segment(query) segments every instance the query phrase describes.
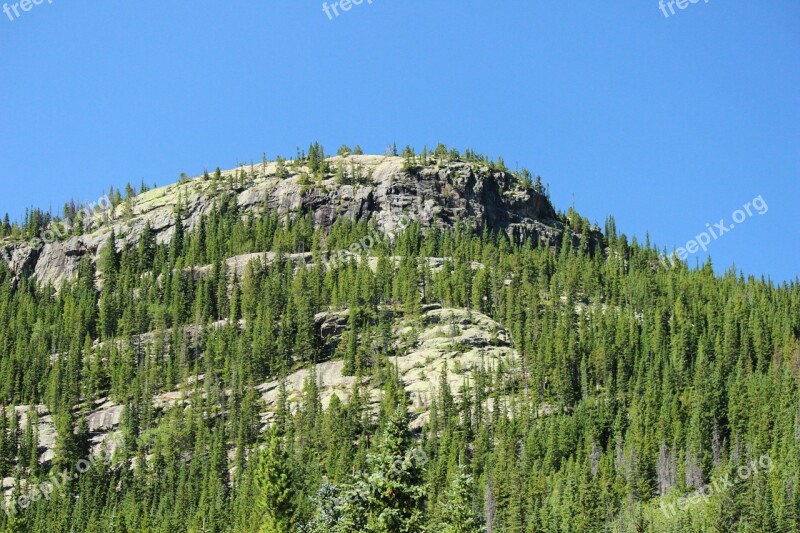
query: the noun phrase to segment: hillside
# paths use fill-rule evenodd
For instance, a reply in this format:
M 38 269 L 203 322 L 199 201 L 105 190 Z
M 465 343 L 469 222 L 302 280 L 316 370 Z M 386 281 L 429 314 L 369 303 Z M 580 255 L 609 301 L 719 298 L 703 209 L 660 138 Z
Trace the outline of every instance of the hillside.
M 163 187 L 111 194 L 109 209 L 89 212 L 69 204 L 58 218 L 38 211 L 0 231 L 0 309 L 0 469 L 6 503 L 0 526 L 9 531 L 568 531 L 800 531 L 800 286 L 714 273 L 710 263 L 694 271 L 678 260 L 667 270 L 657 249 L 630 240 L 608 219 L 602 232 L 573 210 L 561 214 L 552 204 L 539 179 L 469 151 L 463 154 L 441 147 L 429 154 L 327 156 L 317 144 L 292 161 L 281 159 L 206 173 Z M 56 488 L 45 484 L 62 471 L 67 479 Z

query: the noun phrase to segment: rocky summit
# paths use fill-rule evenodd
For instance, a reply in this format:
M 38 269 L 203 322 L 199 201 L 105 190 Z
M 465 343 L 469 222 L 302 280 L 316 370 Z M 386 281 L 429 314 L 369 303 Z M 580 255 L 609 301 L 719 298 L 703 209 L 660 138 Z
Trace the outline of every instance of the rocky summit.
M 377 231 L 390 237 L 410 222 L 417 222 L 423 230 L 430 227 L 451 228 L 460 223 L 479 231 L 500 232 L 516 242 L 528 240 L 550 246 L 559 244 L 566 230 L 576 245 L 580 239 L 566 227 L 564 217 L 558 215 L 543 191 L 538 191 L 508 171 L 483 162 L 439 160 L 429 165 L 409 164 L 403 156 L 349 155 L 326 159 L 326 171 L 315 175 L 307 165 L 288 162 L 265 162 L 220 172 L 221 182 L 207 174 L 150 190 L 138 196 L 128 205 L 118 205 L 93 215 L 93 231 L 58 239 L 45 236 L 27 241 L 0 240 L 0 256 L 7 258 L 12 270 L 18 275 L 28 272 L 41 283 L 57 286 L 74 276 L 83 257 L 97 261 L 100 249 L 113 229 L 119 247 L 136 244 L 146 223 L 155 231 L 158 243 L 170 242 L 174 228 L 176 206 L 181 205 L 185 229 L 190 231 L 196 228 L 202 216 L 210 212 L 223 195 L 233 193 L 243 215 L 258 215 L 269 211 L 292 217 L 309 212 L 316 228 L 329 228 L 338 219 L 372 222 Z M 593 247 L 598 243 L 600 234 L 597 229 L 588 243 Z M 337 174 L 346 176 L 346 180 L 337 179 Z

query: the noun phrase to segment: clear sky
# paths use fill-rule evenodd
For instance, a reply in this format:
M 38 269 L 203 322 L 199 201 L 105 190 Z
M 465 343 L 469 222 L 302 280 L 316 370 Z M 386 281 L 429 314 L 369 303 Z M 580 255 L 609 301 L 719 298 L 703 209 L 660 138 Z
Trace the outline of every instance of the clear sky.
M 800 1 L 701 0 L 665 17 L 656 0 L 573 1 L 371 0 L 329 19 L 319 1 L 147 1 L 125 2 L 54 0 L 13 10 L 0 14 L 0 211 L 19 218 L 27 205 L 59 210 L 68 198 L 94 202 L 109 185 L 174 182 L 180 175 L 280 154 L 288 156 L 317 139 L 331 152 L 342 143 L 359 144 L 368 152 L 381 152 L 393 141 L 421 148 L 440 142 L 505 158 L 507 165 L 526 167 L 549 183 L 555 206 L 565 211 L 573 201 L 579 212 L 602 225 L 607 214 L 615 215 L 619 230 L 673 250 L 720 221 L 760 194 L 769 211 L 753 214 L 707 247 L 718 272 L 730 268 L 779 281 L 796 279 L 800 262 Z M 689 256 L 691 264 L 706 257 L 702 252 Z

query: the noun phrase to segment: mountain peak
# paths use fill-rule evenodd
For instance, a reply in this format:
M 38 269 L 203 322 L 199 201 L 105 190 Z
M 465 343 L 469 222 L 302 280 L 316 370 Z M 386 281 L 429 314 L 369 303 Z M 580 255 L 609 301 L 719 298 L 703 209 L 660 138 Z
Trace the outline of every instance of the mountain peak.
M 57 221 L 51 225 L 50 242 L 0 242 L 0 251 L 17 275 L 28 270 L 40 282 L 57 286 L 74 276 L 83 257 L 96 261 L 101 248 L 113 229 L 119 246 L 137 243 L 147 223 L 154 232 L 159 243 L 167 242 L 172 238 L 177 211 L 186 230 L 192 230 L 216 208 L 234 202 L 241 215 L 275 213 L 283 217 L 310 216 L 315 228 L 329 229 L 339 219 L 373 224 L 376 230 L 392 237 L 409 224 L 416 223 L 425 231 L 432 227 L 445 228 L 467 223 L 473 229 L 505 234 L 514 241 L 530 240 L 549 246 L 557 245 L 569 229 L 565 219 L 558 215 L 544 192 L 523 176 L 513 174 L 502 166 L 487 161 L 456 158 L 424 158 L 377 155 L 341 155 L 329 158 L 267 161 L 194 177 L 183 176 L 179 182 L 149 190 L 112 206 L 101 215 L 94 215 L 91 223 L 81 222 L 89 230 L 65 232 L 62 228 L 74 228 L 74 221 Z M 591 238 L 592 247 L 599 241 L 599 230 Z M 570 236 L 576 245 L 579 237 L 574 234 Z

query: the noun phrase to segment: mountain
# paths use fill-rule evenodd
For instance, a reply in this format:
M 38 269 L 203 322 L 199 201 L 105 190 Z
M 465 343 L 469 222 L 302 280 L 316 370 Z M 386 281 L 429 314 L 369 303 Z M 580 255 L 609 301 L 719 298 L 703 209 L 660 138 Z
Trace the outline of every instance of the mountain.
M 357 244 L 394 236 L 413 222 L 418 222 L 421 231 L 454 229 L 457 223 L 467 224 L 471 231 L 499 232 L 515 242 L 532 241 L 548 246 L 559 246 L 565 232 L 578 244 L 579 238 L 556 213 L 548 199 L 508 172 L 480 162 L 444 161 L 431 166 L 408 165 L 405 158 L 394 156 L 351 155 L 326 159 L 329 170 L 312 184 L 305 183 L 312 171 L 306 166 L 288 164 L 279 171 L 277 162 L 248 166 L 197 177 L 142 193 L 126 204 L 95 209 L 93 230 L 51 242 L 7 242 L 1 251 L 11 258 L 10 267 L 16 278 L 28 275 L 40 285 L 52 284 L 57 288 L 76 277 L 82 260 L 87 259 L 96 265 L 112 231 L 119 251 L 138 244 L 146 225 L 151 229 L 157 243 L 168 245 L 174 236 L 177 219 L 187 233 L 197 230 L 202 220 L 222 204 L 235 202 L 238 217 L 259 216 L 267 212 L 294 220 L 308 214 L 313 228 L 329 233 L 337 219 L 370 224 L 368 240 L 358 239 Z M 483 315 L 433 304 L 422 313 L 419 346 L 395 361 L 412 398 L 412 425 L 418 427 L 429 416 L 428 408 L 446 361 L 451 367 L 445 374 L 453 390 L 458 390 L 475 368 L 519 365 L 519 355 L 512 347 L 505 328 Z M 92 434 L 92 452 L 113 454 L 119 442 L 123 406 L 101 397 L 84 414 Z M 341 359 L 321 363 L 315 367 L 324 408 L 334 393 L 347 402 L 356 377 L 343 375 Z M 330 357 L 347 325 L 348 311 L 321 312 L 315 318 L 315 326 L 325 352 Z M 41 461 L 50 461 L 54 456 L 56 427 L 47 405 L 37 404 Z M 271 264 L 279 258 L 274 252 L 253 252 L 224 258 L 229 270 L 242 277 L 251 260 Z M 280 382 L 273 380 L 256 385 L 265 405 L 260 415 L 265 424 L 274 420 Z M 307 368 L 286 375 L 288 405 L 293 412 L 300 401 L 303 385 L 310 372 Z M 182 398 L 179 386 L 152 398 L 155 408 L 173 405 Z M 356 252 L 323 253 L 326 264 L 339 260 L 360 261 L 361 245 Z M 373 409 L 379 405 L 380 390 L 366 378 L 363 383 Z M 312 268 L 314 259 L 311 252 L 285 255 L 290 261 Z M 441 271 L 446 259 L 433 257 L 427 259 L 432 272 Z M 19 406 L 19 426 L 26 425 L 30 406 Z M 192 267 L 196 276 L 210 275 L 211 264 Z M 151 332 L 137 337 L 137 341 L 151 346 L 156 338 Z M 393 320 L 396 332 L 406 327 L 400 314 Z M 9 476 L 3 483 L 8 496 L 16 480 Z M 343 169 L 348 179 L 336 179 L 337 169 Z M 600 234 L 595 231 L 591 245 L 598 246 Z M 96 282 L 102 286 L 103 274 L 98 273 Z M 484 265 L 475 262 L 470 268 L 483 269 Z M 373 260 L 369 265 L 374 271 L 378 264 Z
M 800 531 L 800 334 L 800 287 L 715 271 L 662 260 L 657 249 L 628 239 L 609 217 L 602 232 L 572 209 L 562 214 L 551 203 L 539 178 L 467 150 L 404 151 L 402 156 L 361 155 L 345 147 L 331 158 L 317 144 L 295 157 L 183 177 L 167 187 L 111 190 L 99 209 L 68 203 L 60 216 L 32 209 L 21 223 L 0 225 L 0 320 L 0 470 L 5 498 L 2 531 L 615 531 Z

